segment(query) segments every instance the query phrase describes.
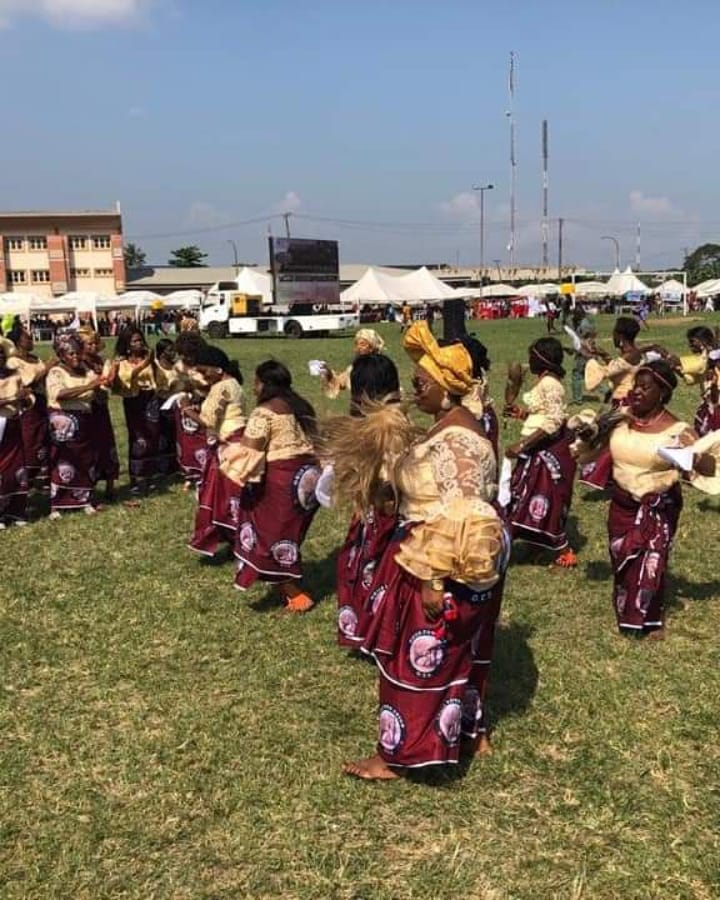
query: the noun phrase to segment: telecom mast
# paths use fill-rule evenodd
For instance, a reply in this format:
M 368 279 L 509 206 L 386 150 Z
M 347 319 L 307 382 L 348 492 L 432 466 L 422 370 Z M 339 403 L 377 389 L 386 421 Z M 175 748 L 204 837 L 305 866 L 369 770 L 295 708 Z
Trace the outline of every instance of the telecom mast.
M 548 208 L 548 125 L 547 120 L 543 120 L 542 125 L 542 159 L 543 171 L 542 178 L 543 200 L 542 237 L 542 263 L 545 270 L 547 270 L 549 263 L 548 247 L 549 235 Z
M 511 50 L 510 55 L 509 78 L 509 109 L 507 113 L 510 127 L 510 155 L 511 177 L 510 206 L 510 239 L 508 247 L 510 268 L 514 268 L 516 263 L 516 252 L 517 248 L 516 235 L 516 204 L 517 182 L 517 165 L 515 139 L 514 103 L 515 81 L 515 53 Z

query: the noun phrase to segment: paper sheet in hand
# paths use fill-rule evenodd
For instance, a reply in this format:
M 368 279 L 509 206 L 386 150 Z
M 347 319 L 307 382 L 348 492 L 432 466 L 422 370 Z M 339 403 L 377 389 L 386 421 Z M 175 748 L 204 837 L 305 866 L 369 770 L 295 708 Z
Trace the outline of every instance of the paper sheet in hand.
M 320 360 L 313 359 L 308 361 L 308 368 L 310 375 L 317 377 L 321 376 L 326 368 L 326 364 L 324 361 Z
M 658 449 L 658 455 L 663 459 L 682 471 L 688 472 L 692 471 L 693 465 L 694 448 L 691 446 L 682 448 L 668 447 L 662 447 Z
M 564 329 L 571 339 L 574 350 L 579 352 L 582 347 L 582 343 L 580 338 L 576 332 L 569 326 L 565 324 Z

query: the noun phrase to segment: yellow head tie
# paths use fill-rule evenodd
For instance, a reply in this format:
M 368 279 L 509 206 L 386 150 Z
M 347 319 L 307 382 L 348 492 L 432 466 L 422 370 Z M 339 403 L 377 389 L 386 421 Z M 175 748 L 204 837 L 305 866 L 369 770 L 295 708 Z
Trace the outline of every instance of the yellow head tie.
M 440 348 L 426 321 L 419 321 L 412 324 L 405 333 L 403 347 L 412 360 L 425 371 L 448 392 L 455 395 L 462 396 L 469 392 L 473 385 L 472 360 L 466 348 L 459 343 Z

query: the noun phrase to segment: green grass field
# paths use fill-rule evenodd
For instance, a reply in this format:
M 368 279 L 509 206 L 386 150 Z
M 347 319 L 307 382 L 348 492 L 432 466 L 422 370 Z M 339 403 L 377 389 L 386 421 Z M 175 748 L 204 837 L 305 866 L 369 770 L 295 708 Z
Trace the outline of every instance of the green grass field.
M 80 515 L 1 533 L 0 894 L 3 898 L 421 898 L 709 898 L 720 896 L 720 759 L 717 710 L 720 693 L 719 503 L 688 490 L 673 558 L 668 640 L 659 644 L 618 638 L 610 598 L 604 502 L 578 488 L 573 505 L 573 528 L 579 536 L 580 566 L 569 573 L 517 561 L 509 571 L 489 697 L 495 753 L 451 773 L 384 784 L 361 783 L 340 775 L 341 761 L 371 751 L 375 740 L 376 675 L 371 665 L 351 659 L 335 645 L 334 555 L 348 525 L 342 516 L 320 511 L 304 548 L 308 584 L 319 603 L 311 614 L 293 619 L 267 600 L 264 587 L 242 596 L 232 589 L 232 563 L 207 564 L 186 549 L 194 502 L 175 485 L 133 510 L 118 504 L 93 520 Z M 222 342 L 240 361 L 248 383 L 255 364 L 273 354 L 292 367 L 298 388 L 324 412 L 344 410 L 346 401 L 322 401 L 305 362 L 320 357 L 339 367 L 350 361 L 350 338 L 323 341 L 257 339 Z M 528 342 L 545 331 L 543 322 L 484 322 L 473 328 L 490 348 L 494 395 L 501 401 L 507 361 L 524 358 Z M 680 351 L 687 322 L 652 322 L 647 337 Z M 396 327 L 382 326 L 391 354 L 409 378 Z M 681 386 L 673 406 L 690 416 L 698 391 Z M 118 439 L 126 447 L 121 407 L 112 401 Z M 603 318 L 600 329 L 607 347 L 612 320 Z M 511 423 L 501 440 L 515 440 L 518 426 Z

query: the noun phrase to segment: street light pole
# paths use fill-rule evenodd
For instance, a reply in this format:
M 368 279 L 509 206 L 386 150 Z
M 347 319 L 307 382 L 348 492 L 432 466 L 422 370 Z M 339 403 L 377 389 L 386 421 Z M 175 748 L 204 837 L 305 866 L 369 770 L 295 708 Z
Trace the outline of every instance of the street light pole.
M 485 191 L 491 190 L 495 187 L 492 183 L 485 185 L 473 185 L 471 190 L 480 192 L 480 279 L 482 280 L 484 269 L 484 195 Z
M 234 266 L 237 268 L 239 264 L 237 246 L 235 241 L 229 238 L 226 242 L 233 246 L 234 258 Z
M 616 268 L 619 272 L 620 266 L 620 250 L 619 241 L 613 236 L 602 236 L 600 240 L 607 240 L 613 242 L 615 249 Z

